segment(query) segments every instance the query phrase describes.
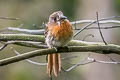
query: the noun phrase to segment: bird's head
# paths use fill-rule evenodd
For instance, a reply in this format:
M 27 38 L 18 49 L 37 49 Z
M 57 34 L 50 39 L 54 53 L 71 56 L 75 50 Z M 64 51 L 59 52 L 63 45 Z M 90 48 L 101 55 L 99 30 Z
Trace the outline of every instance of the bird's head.
M 57 11 L 53 13 L 52 13 L 49 18 L 49 22 L 56 23 L 60 23 L 60 22 L 65 20 L 66 18 L 67 20 L 67 17 L 63 15 L 62 11 Z

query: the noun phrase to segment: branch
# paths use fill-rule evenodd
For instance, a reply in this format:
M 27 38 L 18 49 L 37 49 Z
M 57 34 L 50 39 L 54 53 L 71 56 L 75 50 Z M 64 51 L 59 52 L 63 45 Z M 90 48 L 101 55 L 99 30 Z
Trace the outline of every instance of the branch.
M 97 52 L 101 54 L 108 54 L 115 53 L 120 55 L 120 47 L 118 46 L 111 46 L 106 45 L 102 46 L 78 46 L 74 47 L 62 48 L 58 49 L 54 48 L 48 49 L 41 49 L 33 51 L 32 51 L 22 54 L 8 58 L 0 60 L 0 66 L 2 66 L 12 63 L 20 61 L 26 59 L 31 58 L 37 56 L 48 55 L 46 54 L 60 53 L 67 52 L 69 54 L 68 52 Z
M 103 41 L 105 44 L 106 46 L 107 44 L 107 43 L 104 38 L 102 32 L 100 28 L 100 24 L 98 18 L 98 12 L 96 12 L 97 22 L 99 30 L 99 32 Z
M 22 33 L 29 34 L 40 35 L 44 35 L 44 29 L 36 30 L 23 29 L 19 28 L 8 27 L 7 30 L 12 31 L 16 31 Z
M 109 29 L 113 29 L 120 28 L 120 26 L 112 26 L 110 27 L 100 27 L 100 29 Z M 99 29 L 98 27 L 88 27 L 90 28 L 86 28 L 85 30 L 94 29 Z M 76 30 L 80 30 L 82 28 L 78 29 L 74 29 Z
M 39 35 L 43 35 L 45 30 L 44 29 L 36 30 L 23 29 L 19 27 L 20 28 L 9 27 L 1 30 L 0 31 L 1 32 L 2 32 L 6 30 L 11 31 L 15 31 L 26 34 L 30 34 Z M 94 20 L 78 20 L 80 21 L 75 21 L 71 22 L 72 25 L 86 23 L 90 23 L 95 24 L 93 23 L 97 21 Z M 120 24 L 120 21 L 118 20 L 106 20 L 102 21 L 98 20 L 100 24 L 101 24 L 113 23 Z M 118 27 L 109 27 L 99 28 L 102 29 L 107 29 L 116 28 L 120 28 L 120 27 L 116 26 Z M 99 29 L 96 27 L 91 27 L 89 28 L 85 28 L 88 29 Z M 79 29 L 74 29 L 77 30 L 81 30 Z M 20 24 L 20 26 L 21 26 L 21 25 Z
M 9 41 L 5 42 L 1 42 L 3 45 L 0 47 L 0 51 L 7 47 L 9 44 L 13 44 L 21 46 L 30 47 L 37 48 L 41 49 L 48 48 L 48 46 L 40 42 L 26 41 Z
M 16 40 L 27 41 L 39 41 L 37 42 L 41 41 L 39 42 L 44 42 L 45 38 L 44 40 L 44 36 L 39 35 L 35 35 L 23 34 L 0 34 L 0 41 L 11 41 L 12 39 L 12 41 Z
M 28 59 L 26 59 L 26 61 L 32 64 L 39 65 L 40 66 L 44 66 L 48 64 L 46 63 L 41 63 Z M 68 56 L 60 59 L 64 60 L 68 60 L 79 57 L 77 56 Z M 12 47 L 12 49 L 15 54 L 20 55 L 20 53 L 14 49 Z
M 45 37 L 41 35 L 28 35 L 28 34 L 0 34 L 0 41 L 14 41 L 14 40 L 21 40 L 21 41 L 34 41 L 34 42 L 43 42 L 44 43 L 45 40 Z M 97 46 L 98 45 L 98 46 L 101 46 L 104 45 L 104 43 L 100 43 L 100 42 L 86 42 L 86 41 L 80 41 L 80 40 L 72 40 L 68 43 L 68 46 L 92 46 L 92 45 Z M 119 45 L 114 45 L 114 44 L 108 44 L 108 47 L 110 45 L 110 46 L 118 46 L 119 47 Z M 18 41 L 18 42 L 20 42 Z M 17 41 L 16 41 L 17 42 Z M 37 47 L 37 46 L 36 46 Z M 39 47 L 39 46 L 38 47 Z
M 44 35 L 44 31 L 46 31 L 44 29 L 36 30 L 25 29 L 19 28 L 10 27 L 0 30 L 0 32 L 3 32 L 7 30 L 10 31 L 15 31 L 26 34 L 41 35 Z M 106 23 L 118 23 L 119 25 L 120 21 L 114 20 L 110 20 L 108 21 L 102 21 L 98 22 L 101 24 Z M 120 28 L 120 26 L 113 26 L 111 27 L 100 27 L 100 29 L 110 29 L 116 28 Z M 99 29 L 98 27 L 88 27 L 90 28 L 86 28 L 85 30 L 92 29 Z M 74 28 L 76 29 L 73 30 L 80 30 L 82 28 L 78 29 Z M 90 22 L 94 21 L 95 20 L 90 20 Z M 81 21 L 82 21 L 82 20 L 81 19 Z M 83 19 L 83 21 L 84 21 L 84 20 Z M 78 23 L 79 23 L 79 22 L 78 21 Z
M 81 32 L 93 24 L 97 22 L 97 21 L 93 21 L 95 22 L 92 22 L 88 24 L 75 33 L 74 36 L 75 37 Z M 120 18 L 120 16 L 111 16 L 113 17 L 105 18 L 98 20 L 98 21 L 102 21 L 109 20 L 115 18 Z M 75 24 L 76 24 L 76 23 L 75 22 Z
M 98 63 L 107 64 L 120 64 L 120 62 L 115 62 L 117 61 L 113 62 L 115 61 L 103 61 L 92 58 L 88 57 L 87 59 L 83 61 L 76 64 L 74 64 L 69 68 L 63 71 L 68 72 L 80 66 L 80 65 L 84 65 L 92 63 L 96 63 L 94 62 Z
M 82 24 L 87 23 L 91 23 L 97 20 L 80 20 L 78 21 L 74 21 L 70 23 L 74 25 L 75 24 Z M 120 21 L 118 20 L 106 20 L 104 21 L 99 21 L 100 25 L 101 24 L 113 23 L 120 24 Z
M 39 65 L 40 66 L 44 66 L 48 64 L 46 63 L 42 63 L 36 62 L 32 60 L 28 59 L 26 59 L 26 61 L 32 64 Z M 20 55 L 20 53 L 14 49 L 12 48 L 15 54 Z
M 93 61 L 89 61 L 87 62 L 83 62 L 85 63 L 81 62 L 80 62 L 76 64 L 75 64 L 69 68 L 63 71 L 68 72 L 76 68 L 77 67 L 81 66 L 79 65 L 84 65 L 89 64 L 95 62 Z

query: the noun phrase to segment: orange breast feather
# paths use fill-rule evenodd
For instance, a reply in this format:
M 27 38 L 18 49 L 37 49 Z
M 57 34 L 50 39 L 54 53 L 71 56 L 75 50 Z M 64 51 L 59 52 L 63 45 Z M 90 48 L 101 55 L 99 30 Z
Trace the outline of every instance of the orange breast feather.
M 72 30 L 72 26 L 73 25 L 69 24 L 70 23 L 66 21 L 62 21 L 60 25 L 53 26 L 51 26 L 55 28 L 51 28 L 51 33 L 54 37 L 55 38 L 57 39 L 55 40 L 66 40 L 72 37 L 73 33 Z

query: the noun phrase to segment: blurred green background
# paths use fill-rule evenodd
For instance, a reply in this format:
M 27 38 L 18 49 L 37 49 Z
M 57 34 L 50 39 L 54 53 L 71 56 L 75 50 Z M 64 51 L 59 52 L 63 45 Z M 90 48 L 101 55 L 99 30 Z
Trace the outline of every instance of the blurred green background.
M 43 22 L 47 22 L 48 20 L 49 15 L 55 11 L 60 10 L 64 13 L 65 17 L 66 15 L 70 21 L 80 20 L 85 19 L 96 19 L 96 11 L 100 12 L 99 13 L 99 18 L 103 18 L 107 17 L 120 15 L 120 0 L 0 0 L 0 16 L 5 17 L 12 17 L 19 18 L 21 19 L 16 21 L 4 20 L 0 20 L 0 29 L 2 29 L 10 26 L 14 27 L 18 27 L 20 24 L 24 24 L 22 28 L 33 29 L 38 29 L 42 28 L 40 27 Z M 66 73 L 67 72 L 61 72 L 59 77 L 57 78 L 53 77 L 53 80 L 119 80 L 120 78 L 119 73 L 120 75 L 120 65 L 110 64 L 91 63 L 93 64 L 82 65 L 71 71 Z M 10 64 L 6 66 L 0 67 L 0 80 L 49 80 L 48 76 L 46 72 L 46 66 L 40 66 L 31 64 L 25 61 L 21 61 L 13 64 Z M 120 29 L 112 29 L 108 30 L 102 30 L 103 33 L 106 41 L 109 43 L 120 44 L 120 36 L 119 38 L 120 33 Z M 0 59 L 6 58 L 15 55 L 11 49 L 10 48 L 11 46 L 21 53 L 22 53 L 34 50 L 36 50 L 32 48 L 22 47 L 20 46 L 10 45 L 2 51 L 0 51 Z M 79 57 L 74 59 L 68 60 L 63 60 L 62 66 L 66 69 L 67 68 L 71 66 L 70 63 L 76 63 L 81 61 L 91 52 L 87 53 L 75 54 L 71 53 L 71 55 L 63 54 L 62 57 L 69 56 L 81 56 Z M 82 39 L 88 34 L 92 34 L 96 37 L 93 38 L 89 37 L 85 40 L 87 41 L 92 41 L 92 42 L 96 41 L 100 42 L 102 41 L 99 33 L 98 30 L 86 30 L 76 37 L 75 39 Z M 91 56 L 92 57 L 96 59 L 103 60 L 109 60 L 108 56 L 92 53 Z M 46 62 L 45 57 L 46 56 L 40 56 L 42 57 L 38 57 L 32 58 L 32 59 L 39 62 Z M 117 61 L 120 61 L 120 56 L 112 54 L 111 57 Z M 101 27 L 111 26 L 117 24 L 104 24 L 106 25 L 101 25 Z M 78 29 L 86 24 L 80 24 L 82 25 L 77 25 Z M 36 27 L 32 25 L 36 23 Z M 95 26 L 97 25 L 92 25 Z

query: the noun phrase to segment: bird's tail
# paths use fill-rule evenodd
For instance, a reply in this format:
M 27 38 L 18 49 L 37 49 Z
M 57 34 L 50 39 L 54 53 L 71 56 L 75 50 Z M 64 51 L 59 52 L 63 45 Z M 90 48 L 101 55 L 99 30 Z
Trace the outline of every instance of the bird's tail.
M 48 59 L 47 72 L 50 77 L 53 70 L 54 75 L 57 77 L 59 73 L 60 70 L 61 72 L 61 63 L 60 54 L 48 54 Z

